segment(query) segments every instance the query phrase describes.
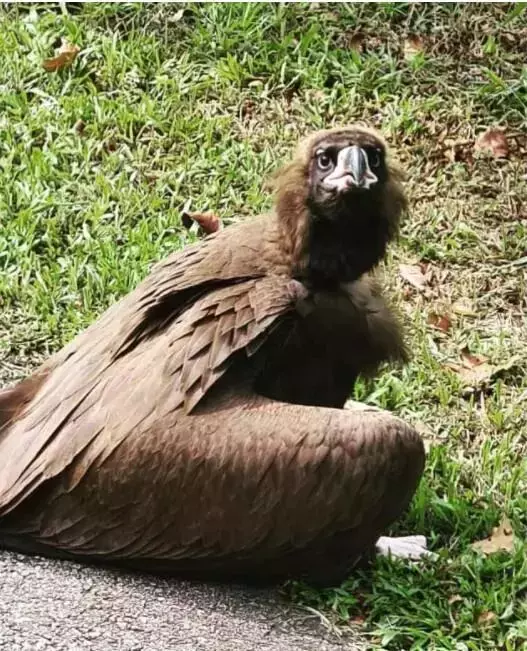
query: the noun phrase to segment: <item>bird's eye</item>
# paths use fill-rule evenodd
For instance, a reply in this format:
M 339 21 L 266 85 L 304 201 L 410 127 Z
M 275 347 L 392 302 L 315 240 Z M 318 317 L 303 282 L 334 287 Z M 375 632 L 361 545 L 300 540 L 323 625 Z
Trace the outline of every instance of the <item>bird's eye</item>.
M 379 150 L 375 149 L 368 151 L 368 160 L 371 168 L 377 168 L 380 166 L 381 162 L 381 156 Z
M 324 171 L 328 170 L 332 165 L 333 163 L 332 159 L 329 154 L 328 155 L 326 152 L 322 152 L 318 154 L 317 159 L 318 168 Z

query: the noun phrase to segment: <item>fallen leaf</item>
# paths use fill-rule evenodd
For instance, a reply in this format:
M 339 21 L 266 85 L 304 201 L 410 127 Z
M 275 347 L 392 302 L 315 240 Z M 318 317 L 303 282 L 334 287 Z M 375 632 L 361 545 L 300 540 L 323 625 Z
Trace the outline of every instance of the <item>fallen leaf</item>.
M 472 303 L 469 299 L 465 298 L 461 298 L 453 303 L 452 307 L 452 311 L 456 314 L 463 316 L 477 316 L 477 313 L 474 311 Z
M 114 152 L 117 150 L 118 144 L 114 138 L 110 137 L 108 140 L 103 143 L 103 147 L 106 152 Z
M 474 542 L 471 546 L 472 549 L 482 552 L 485 555 L 489 555 L 504 551 L 510 552 L 514 550 L 515 536 L 510 522 L 507 517 L 503 517 L 498 527 L 493 528 L 491 536 L 486 539 L 480 541 Z
M 487 384 L 495 377 L 516 367 L 520 361 L 519 356 L 514 356 L 502 363 L 498 364 L 490 364 L 485 357 L 473 355 L 466 349 L 461 350 L 461 364 L 457 363 L 448 363 L 444 366 L 458 375 L 465 385 L 472 387 L 476 387 Z
M 463 601 L 463 598 L 459 595 L 456 594 L 449 597 L 448 602 L 449 605 L 452 605 L 459 602 Z
M 465 384 L 476 387 L 477 386 L 483 385 L 490 381 L 495 374 L 495 370 L 493 366 L 485 362 L 472 368 L 466 368 L 462 367 L 458 373 Z
M 458 375 L 465 385 L 475 387 L 485 384 L 496 374 L 496 368 L 482 359 L 466 354 L 462 359 L 462 363 L 447 363 L 445 366 Z
M 326 13 L 325 12 L 325 16 L 328 21 L 333 22 L 338 22 L 340 19 L 340 15 L 335 11 L 330 11 Z
M 182 224 L 189 230 L 195 222 L 204 232 L 206 234 L 214 233 L 222 228 L 222 223 L 220 217 L 211 212 L 182 212 Z
M 509 145 L 506 137 L 502 130 L 491 128 L 478 137 L 474 146 L 475 151 L 490 153 L 495 158 L 507 158 L 509 155 Z
M 469 350 L 466 347 L 461 350 L 461 356 L 463 363 L 466 368 L 471 369 L 475 367 L 483 364 L 487 362 L 487 358 L 483 356 L 478 356 L 471 354 Z
M 450 363 L 445 366 L 455 372 L 463 381 L 466 385 L 477 386 L 489 380 L 492 376 L 494 372 L 494 367 L 487 363 L 487 359 L 482 356 L 477 356 L 470 353 L 467 347 L 461 351 L 461 364 L 455 363 Z
M 438 134 L 434 134 L 435 136 L 436 142 L 439 144 L 443 144 L 447 137 L 449 133 L 449 129 L 445 126 Z
M 438 440 L 437 432 L 430 427 L 426 424 L 418 420 L 411 423 L 415 429 L 419 434 L 423 442 L 424 447 L 427 454 L 430 452 L 431 448 L 437 444 Z
M 356 615 L 358 616 L 351 617 L 349 621 L 353 624 L 357 626 L 364 626 L 366 622 L 366 618 L 365 617 L 361 615 Z
M 448 332 L 452 325 L 450 318 L 446 315 L 438 314 L 434 312 L 428 313 L 427 323 L 433 327 L 443 332 Z
M 451 162 L 472 162 L 472 140 L 468 139 L 461 139 L 445 139 L 442 146 L 445 157 Z
M 407 39 L 405 40 L 403 48 L 405 58 L 410 59 L 414 57 L 421 52 L 424 48 L 424 42 L 422 38 L 417 35 L 409 35 Z
M 64 40 L 62 44 L 58 50 L 56 56 L 52 58 L 44 60 L 42 64 L 43 68 L 48 72 L 52 72 L 60 70 L 72 64 L 80 51 L 79 47 Z
M 497 618 L 497 614 L 491 611 L 483 611 L 479 616 L 477 620 L 477 623 L 481 625 L 487 625 L 493 623 Z
M 174 13 L 168 15 L 167 19 L 165 20 L 169 23 L 174 23 L 178 22 L 182 19 L 184 15 L 186 10 L 184 9 L 180 9 Z
M 351 34 L 345 34 L 343 38 L 343 44 L 346 48 L 354 50 L 358 52 L 362 52 L 365 39 L 365 34 L 359 31 Z
M 420 265 L 399 264 L 399 270 L 400 276 L 408 283 L 417 289 L 422 290 L 426 287 L 428 281 Z
M 251 99 L 247 98 L 243 102 L 240 109 L 242 118 L 250 119 L 253 115 L 256 106 L 255 102 Z
M 77 132 L 81 136 L 84 131 L 86 126 L 85 122 L 81 119 L 80 119 L 75 122 L 74 127 L 75 132 Z

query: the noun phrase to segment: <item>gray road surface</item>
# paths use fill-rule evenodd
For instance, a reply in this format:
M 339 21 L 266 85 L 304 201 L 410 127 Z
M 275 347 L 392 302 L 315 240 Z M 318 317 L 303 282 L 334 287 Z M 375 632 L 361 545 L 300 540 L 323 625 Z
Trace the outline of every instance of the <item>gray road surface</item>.
M 316 616 L 285 603 L 272 591 L 190 583 L 20 555 L 0 550 L 0 649 L 7 651 L 236 651 L 363 651 L 367 646 L 349 637 L 340 637 L 326 628 Z
M 276 592 L 239 587 L 195 584 L 157 577 L 120 572 L 83 565 L 15 554 L 0 549 L 0 651 L 364 651 L 368 646 L 355 636 L 341 637 L 327 629 L 315 615 L 284 603 Z M 0 387 L 23 376 L 24 364 L 18 360 L 0 360 Z

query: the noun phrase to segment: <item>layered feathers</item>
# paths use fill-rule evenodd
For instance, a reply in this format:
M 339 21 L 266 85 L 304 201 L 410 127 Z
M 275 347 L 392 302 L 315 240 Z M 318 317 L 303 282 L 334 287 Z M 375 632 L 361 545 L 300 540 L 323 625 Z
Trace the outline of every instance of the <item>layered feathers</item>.
M 380 260 L 404 206 L 399 173 L 391 167 L 391 180 L 375 208 L 382 213 L 374 233 L 367 229 L 330 252 L 319 246 L 325 235 L 317 231 L 309 205 L 309 173 L 313 148 L 320 139 L 340 134 L 343 130 L 320 133 L 302 145 L 293 162 L 277 177 L 274 213 L 226 229 L 161 261 L 140 285 L 18 386 L 0 393 L 0 543 L 29 551 L 95 557 L 178 571 L 256 572 L 271 559 L 277 576 L 312 573 L 313 557 L 324 571 L 348 569 L 409 500 L 422 469 L 422 444 L 413 430 L 391 415 L 369 411 L 349 413 L 340 409 L 360 372 L 373 372 L 382 361 L 404 359 L 405 353 L 399 330 L 374 281 L 361 275 Z M 349 551 L 333 559 L 331 549 L 340 549 L 346 539 Z M 357 138 L 379 137 L 356 127 Z

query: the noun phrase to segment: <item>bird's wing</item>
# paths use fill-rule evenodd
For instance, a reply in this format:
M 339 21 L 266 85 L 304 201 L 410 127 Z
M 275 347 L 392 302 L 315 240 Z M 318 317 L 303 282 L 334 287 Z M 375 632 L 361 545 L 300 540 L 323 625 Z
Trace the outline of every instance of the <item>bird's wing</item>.
M 210 291 L 168 323 L 162 323 L 146 337 L 142 336 L 122 354 L 115 357 L 104 321 L 92 329 L 92 337 L 81 340 L 74 351 L 55 367 L 25 411 L 8 427 L 0 431 L 0 513 L 10 510 L 45 481 L 63 472 L 74 460 L 77 475 L 97 457 L 109 454 L 136 429 L 146 430 L 159 419 L 181 417 L 191 412 L 242 351 L 252 354 L 276 323 L 293 308 L 305 291 L 300 283 L 283 276 L 268 276 L 236 283 Z
M 268 247 L 267 234 L 273 231 L 274 222 L 271 217 L 263 216 L 230 227 L 207 237 L 196 244 L 181 249 L 155 265 L 148 276 L 132 291 L 111 307 L 93 324 L 66 346 L 50 361 L 51 365 L 60 363 L 90 341 L 89 351 L 95 351 L 94 340 L 97 336 L 94 332 L 106 334 L 98 341 L 97 355 L 108 351 L 115 357 L 124 354 L 141 340 L 148 337 L 171 322 L 197 299 L 213 289 L 252 278 L 263 277 L 269 270 L 269 256 L 265 252 L 276 247 Z
M 213 289 L 252 278 L 262 277 L 269 270 L 265 259 L 266 241 L 265 234 L 272 222 L 268 217 L 262 217 L 232 226 L 206 238 L 196 245 L 185 248 L 157 264 L 144 282 L 125 300 L 126 310 L 122 310 L 120 316 L 121 328 L 113 343 L 112 351 L 115 356 L 123 354 L 152 332 L 164 327 L 198 298 Z
M 292 571 L 304 551 L 318 545 L 320 557 L 313 556 L 309 568 L 315 573 L 337 554 L 348 565 L 365 551 L 408 504 L 423 469 L 423 446 L 415 430 L 386 412 L 374 412 L 366 408 L 351 410 L 309 407 L 283 403 L 250 394 L 243 396 L 235 395 L 178 421 L 168 411 L 144 431 L 137 429 L 119 443 L 111 435 L 103 452 L 97 441 L 78 456 L 27 520 L 16 518 L 10 533 L 32 534 L 37 540 L 60 550 L 93 557 L 124 560 L 139 568 L 209 571 L 240 570 L 244 563 L 259 566 L 270 576 L 276 569 L 277 556 Z

